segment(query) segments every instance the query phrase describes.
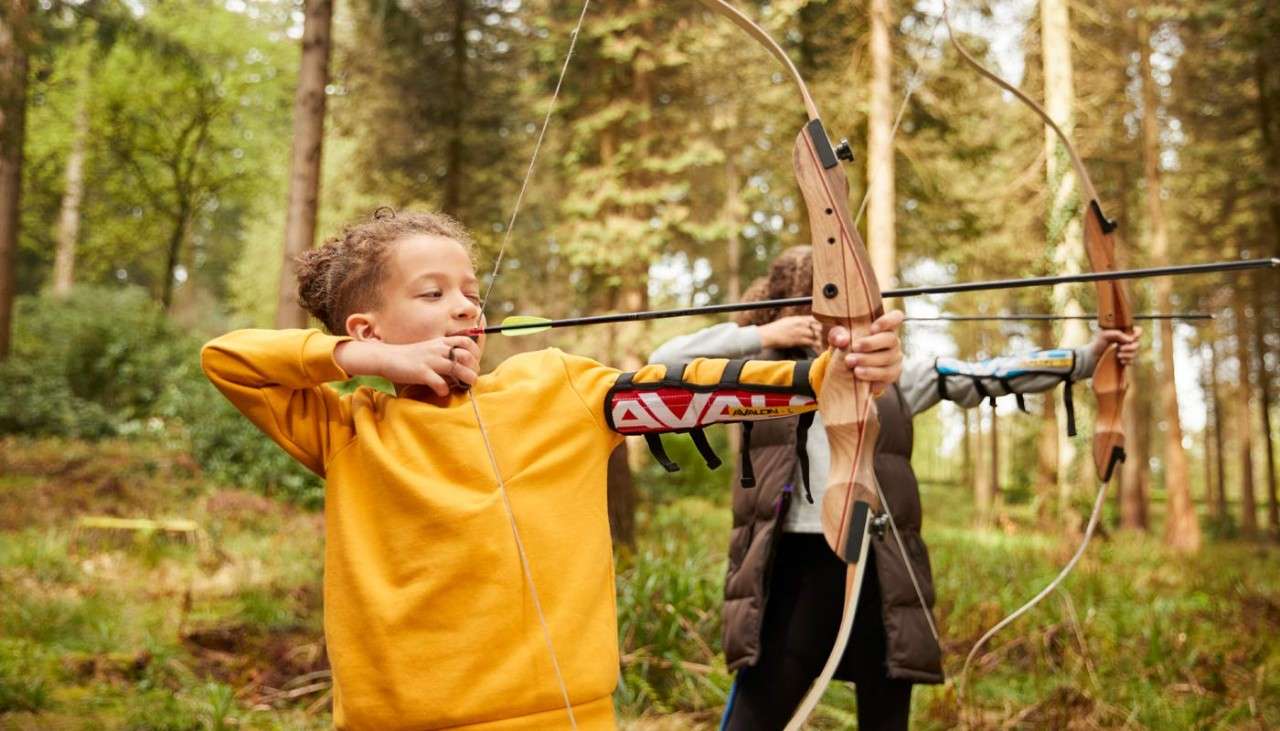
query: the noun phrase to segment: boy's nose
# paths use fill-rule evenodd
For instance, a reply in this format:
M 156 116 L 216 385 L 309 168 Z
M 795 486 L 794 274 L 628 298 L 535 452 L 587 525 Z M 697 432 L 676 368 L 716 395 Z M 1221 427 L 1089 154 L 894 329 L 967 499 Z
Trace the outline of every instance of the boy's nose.
M 455 317 L 461 320 L 474 321 L 479 317 L 480 309 L 478 305 L 468 298 L 462 297 L 460 301 L 455 308 Z

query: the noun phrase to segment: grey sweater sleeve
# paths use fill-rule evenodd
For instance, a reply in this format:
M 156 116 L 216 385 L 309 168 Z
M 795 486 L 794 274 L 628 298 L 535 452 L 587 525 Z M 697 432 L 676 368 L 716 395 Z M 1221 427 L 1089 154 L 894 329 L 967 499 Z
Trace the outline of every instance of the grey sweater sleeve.
M 946 398 L 964 408 L 971 408 L 980 404 L 985 394 L 998 397 L 1012 393 L 1024 394 L 1048 391 L 1065 381 L 1077 381 L 1091 377 L 1097 364 L 1091 347 L 1038 351 L 1020 356 L 1007 356 L 980 361 L 966 362 L 950 358 L 907 358 L 898 384 L 912 416 L 929 409 L 942 400 L 944 378 Z
M 649 357 L 649 363 L 669 366 L 690 361 L 698 357 L 738 359 L 757 354 L 763 349 L 757 326 L 740 326 L 732 322 L 726 322 L 689 334 L 676 337 L 660 345 Z

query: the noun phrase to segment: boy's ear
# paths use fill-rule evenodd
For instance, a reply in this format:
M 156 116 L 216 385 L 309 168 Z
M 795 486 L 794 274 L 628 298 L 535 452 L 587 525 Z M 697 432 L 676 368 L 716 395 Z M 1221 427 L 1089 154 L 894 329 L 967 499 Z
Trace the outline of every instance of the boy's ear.
M 348 316 L 345 324 L 348 335 L 359 341 L 382 341 L 381 337 L 377 330 L 375 318 L 370 313 L 354 313 Z

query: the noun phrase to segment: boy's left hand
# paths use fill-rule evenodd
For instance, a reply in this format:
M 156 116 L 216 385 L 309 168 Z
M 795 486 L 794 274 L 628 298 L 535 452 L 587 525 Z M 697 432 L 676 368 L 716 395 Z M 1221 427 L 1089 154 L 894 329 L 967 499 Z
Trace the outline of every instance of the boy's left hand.
M 905 314 L 897 309 L 886 313 L 872 323 L 868 333 L 850 342 L 849 332 L 843 327 L 833 327 L 828 334 L 828 342 L 833 348 L 847 350 L 846 364 L 857 379 L 870 382 L 873 396 L 880 396 L 901 374 L 903 357 L 897 331 L 904 320 Z

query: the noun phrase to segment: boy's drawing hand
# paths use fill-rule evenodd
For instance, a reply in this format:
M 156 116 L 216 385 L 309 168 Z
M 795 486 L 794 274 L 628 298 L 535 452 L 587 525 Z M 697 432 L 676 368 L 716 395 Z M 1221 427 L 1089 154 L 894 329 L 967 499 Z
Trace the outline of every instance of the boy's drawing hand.
M 902 370 L 902 357 L 901 344 L 896 332 L 905 318 L 904 312 L 895 310 L 886 313 L 871 324 L 868 334 L 850 342 L 849 332 L 843 327 L 832 328 L 828 336 L 829 343 L 832 347 L 847 350 L 846 364 L 858 379 L 871 383 L 873 396 L 878 396 L 897 380 Z
M 1104 330 L 1099 332 L 1090 346 L 1095 359 L 1101 356 L 1112 343 L 1118 344 L 1117 358 L 1123 366 L 1129 366 L 1136 360 L 1140 347 L 1140 339 L 1143 332 L 1142 327 L 1135 327 L 1131 335 L 1118 330 Z
M 757 330 L 764 348 L 781 350 L 793 348 L 803 348 L 816 351 L 822 349 L 821 338 L 822 325 L 811 315 L 785 316 L 766 324 L 758 326 Z
M 335 354 L 338 364 L 350 375 L 380 375 L 398 385 L 418 384 L 427 386 L 439 396 L 448 396 L 453 383 L 473 385 L 478 377 L 480 354 L 479 345 L 469 337 L 457 335 L 437 338 L 413 343 L 391 344 L 378 341 L 349 341 L 341 344 Z

